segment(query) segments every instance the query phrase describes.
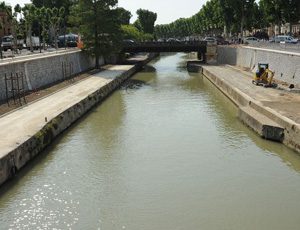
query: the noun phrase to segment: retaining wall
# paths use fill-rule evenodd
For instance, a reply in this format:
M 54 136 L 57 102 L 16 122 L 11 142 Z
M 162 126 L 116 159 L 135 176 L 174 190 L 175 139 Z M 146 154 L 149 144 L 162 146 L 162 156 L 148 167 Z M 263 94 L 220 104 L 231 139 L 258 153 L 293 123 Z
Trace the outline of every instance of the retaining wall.
M 265 63 L 269 63 L 270 69 L 275 72 L 275 78 L 279 80 L 284 81 L 290 84 L 300 85 L 300 53 L 294 53 L 282 51 L 275 50 L 271 50 L 259 48 L 247 47 L 238 47 L 222 46 L 218 46 L 217 53 L 217 60 L 218 64 L 227 64 L 234 65 L 245 68 L 249 69 L 252 71 L 256 71 L 257 65 L 260 62 Z
M 29 59 L 14 61 L 10 63 L 0 64 L 0 101 L 4 101 L 6 99 L 5 74 L 10 75 L 11 72 L 16 73 L 22 72 L 27 76 L 24 80 L 24 84 L 25 90 L 33 90 L 41 88 L 55 83 L 63 80 L 71 75 L 75 75 L 84 71 L 91 69 L 95 64 L 94 58 L 79 50 L 74 51 L 66 53 L 43 56 L 38 56 L 38 57 Z M 104 64 L 104 60 L 100 59 L 100 64 Z M 65 69 L 63 65 L 67 67 Z M 10 85 L 7 87 L 10 88 Z

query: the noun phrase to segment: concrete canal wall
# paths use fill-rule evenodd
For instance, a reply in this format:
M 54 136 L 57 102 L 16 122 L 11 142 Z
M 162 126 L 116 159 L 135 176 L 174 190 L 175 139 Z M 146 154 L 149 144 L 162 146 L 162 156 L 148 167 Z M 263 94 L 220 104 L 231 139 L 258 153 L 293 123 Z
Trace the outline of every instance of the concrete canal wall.
M 300 95 L 275 89 L 267 89 L 263 87 L 258 87 L 251 84 L 251 78 L 246 76 L 243 77 L 241 72 L 227 66 L 203 66 L 203 75 L 211 82 L 232 101 L 239 109 L 238 116 L 240 120 L 256 132 L 262 137 L 266 139 L 278 141 L 283 143 L 289 147 L 300 153 L 300 126 L 298 117 L 299 111 L 296 107 L 300 104 Z
M 275 78 L 279 80 L 284 81 L 290 84 L 300 85 L 300 53 L 295 53 L 283 51 L 266 49 L 249 47 L 238 47 L 222 46 L 218 46 L 217 51 L 217 60 L 218 64 L 227 64 L 234 65 L 245 68 L 255 71 L 259 62 L 265 63 L 269 63 L 271 71 L 275 71 Z
M 72 75 L 75 75 L 87 70 L 91 69 L 94 65 L 94 58 L 79 50 L 74 50 L 76 51 L 46 55 L 45 56 L 37 55 L 34 57 L 29 56 L 26 58 L 18 60 L 14 60 L 10 62 L 0 63 L 0 101 L 4 101 L 6 99 L 5 74 L 9 75 L 12 73 L 22 73 L 26 76 L 24 80 L 24 87 L 26 91 L 38 89 L 64 80 Z M 99 64 L 103 65 L 105 60 L 101 59 Z
M 128 78 L 141 69 L 142 66 L 155 57 L 155 54 L 141 58 L 139 63 L 134 65 L 116 66 L 111 65 L 103 67 L 105 70 L 94 75 L 78 83 L 29 105 L 5 116 L 0 118 L 0 136 L 3 137 L 0 141 L 0 185 L 13 176 L 28 162 L 38 154 L 46 147 L 61 133 L 93 107 L 104 99 L 117 88 Z

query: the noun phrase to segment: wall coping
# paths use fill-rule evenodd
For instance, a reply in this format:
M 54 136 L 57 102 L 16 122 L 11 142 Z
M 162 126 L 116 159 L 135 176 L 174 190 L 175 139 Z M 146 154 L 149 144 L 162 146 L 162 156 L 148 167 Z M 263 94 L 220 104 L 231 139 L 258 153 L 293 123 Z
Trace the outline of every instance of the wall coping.
M 242 48 L 255 50 L 264 51 L 275 53 L 289 55 L 295 56 L 299 56 L 300 58 L 300 53 L 292 52 L 278 50 L 263 48 L 254 47 L 250 47 L 242 46 L 244 47 L 239 47 L 237 48 Z

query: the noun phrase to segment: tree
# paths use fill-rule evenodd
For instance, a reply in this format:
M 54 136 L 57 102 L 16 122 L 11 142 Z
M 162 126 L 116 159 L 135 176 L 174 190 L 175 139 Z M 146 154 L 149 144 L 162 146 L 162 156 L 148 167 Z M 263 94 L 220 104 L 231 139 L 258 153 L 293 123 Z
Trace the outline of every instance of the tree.
M 0 2 L 0 12 L 4 12 L 7 16 L 7 19 L 10 20 L 11 20 L 12 16 L 12 10 L 10 6 L 8 5 L 3 1 L 4 2 Z M 2 39 L 0 39 L 0 53 L 1 59 L 3 58 L 2 45 Z M 0 28 L 1 30 L 5 28 L 5 21 L 4 23 L 1 19 L 0 22 Z
M 142 32 L 146 33 L 153 34 L 154 30 L 154 25 L 157 18 L 157 14 L 148 10 L 142 9 L 138 9 L 136 13 L 137 13 L 138 17 L 138 21 L 140 24 L 142 31 Z
M 132 39 L 137 41 L 141 40 L 141 36 L 142 36 L 140 31 L 133 25 L 121 25 L 121 28 L 124 40 L 125 39 Z
M 254 13 L 253 13 L 255 5 L 255 0 L 218 0 L 220 1 L 220 5 L 222 10 L 225 23 L 225 26 L 231 30 L 231 31 L 240 32 L 242 36 L 243 34 L 244 29 L 251 29 L 253 25 L 254 19 L 253 17 Z
M 33 23 L 36 18 L 36 7 L 32 4 L 25 4 L 25 5 L 22 9 L 24 17 L 25 22 L 25 26 L 27 34 L 27 38 L 29 38 L 30 49 L 32 53 L 33 51 L 32 32 L 32 29 Z
M 279 34 L 281 29 L 280 28 L 283 22 L 283 11 L 286 0 L 260 0 L 259 5 L 263 11 L 266 17 L 266 20 L 271 24 L 275 24 L 279 26 Z
M 60 28 L 62 22 L 64 18 L 65 11 L 64 7 L 62 7 L 59 9 L 55 7 L 51 9 L 49 7 L 46 11 L 49 18 L 49 22 L 50 28 L 53 33 L 54 45 L 55 43 L 56 50 L 58 47 L 57 38 L 57 34 Z
M 284 22 L 290 23 L 289 24 L 290 28 L 289 29 L 290 33 L 292 30 L 292 24 L 294 23 L 298 23 L 300 19 L 300 1 L 298 0 L 285 0 L 285 2 L 283 10 L 283 18 Z
M 299 0 L 260 0 L 259 5 L 262 11 L 265 16 L 266 21 L 270 24 L 275 24 L 279 26 L 279 34 L 280 32 L 280 26 L 284 23 L 289 23 L 290 25 L 290 32 L 291 30 L 292 23 L 297 23 L 300 19 L 300 4 Z
M 78 2 L 78 0 L 31 0 L 31 1 L 36 7 L 37 8 L 43 8 L 43 7 L 52 9 L 55 8 L 60 9 L 63 7 L 65 12 L 64 15 L 64 23 L 67 23 L 70 15 L 70 8 Z M 68 23 L 67 26 L 70 26 Z
M 48 38 L 48 33 L 50 21 L 50 17 L 49 12 L 46 7 L 41 7 L 43 8 L 38 8 L 36 12 L 37 19 L 39 23 L 39 28 L 40 34 L 39 32 L 40 37 L 40 41 L 43 40 L 43 48 L 45 51 L 46 47 L 46 41 Z
M 95 67 L 99 69 L 99 60 L 101 55 L 105 56 L 109 56 L 113 52 L 119 47 L 121 31 L 120 27 L 120 23 L 118 15 L 118 11 L 114 8 L 117 3 L 117 0 L 79 0 L 78 4 L 75 5 L 72 9 L 72 16 L 70 19 L 73 24 L 79 27 L 79 30 L 82 36 L 84 44 L 84 49 L 89 52 L 95 56 Z
M 131 12 L 121 7 L 119 7 L 118 6 L 117 11 L 119 15 L 120 23 L 122 25 L 129 25 L 130 23 L 130 19 L 132 16 Z

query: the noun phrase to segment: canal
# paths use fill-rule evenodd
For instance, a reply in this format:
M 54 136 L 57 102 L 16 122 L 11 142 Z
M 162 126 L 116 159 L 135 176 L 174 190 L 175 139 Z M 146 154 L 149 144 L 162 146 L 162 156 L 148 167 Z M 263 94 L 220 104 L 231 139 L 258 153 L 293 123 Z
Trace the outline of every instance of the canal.
M 15 179 L 5 184 L 0 190 L 0 229 L 92 229 L 111 230 L 120 229 L 143 230 L 180 230 L 187 229 L 234 230 L 300 229 L 300 159 L 299 155 L 280 144 L 263 140 L 237 120 L 237 108 L 201 75 L 188 73 L 185 68 L 186 55 L 181 53 L 164 55 L 152 62 L 141 72 L 68 130 L 49 148 L 21 171 Z

